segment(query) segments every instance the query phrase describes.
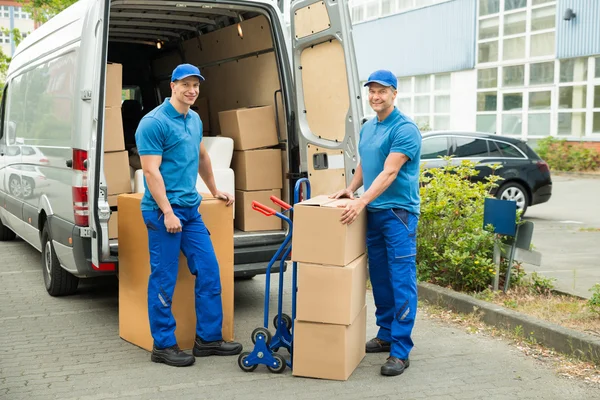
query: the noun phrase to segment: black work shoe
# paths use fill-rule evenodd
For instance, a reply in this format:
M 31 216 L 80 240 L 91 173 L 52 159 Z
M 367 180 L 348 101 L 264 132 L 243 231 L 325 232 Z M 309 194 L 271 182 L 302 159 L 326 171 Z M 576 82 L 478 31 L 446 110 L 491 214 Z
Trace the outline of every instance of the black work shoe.
M 193 352 L 194 356 L 199 357 L 203 357 L 213 355 L 225 356 L 234 355 L 241 353 L 242 349 L 242 344 L 235 342 L 226 342 L 222 340 L 209 342 L 206 342 L 198 336 L 196 336 Z
M 368 353 L 389 352 L 391 349 L 391 343 L 389 342 L 384 341 L 376 337 L 367 342 L 366 345 L 366 352 Z
M 385 364 L 381 368 L 381 374 L 387 376 L 396 376 L 402 374 L 404 370 L 408 368 L 410 364 L 409 359 L 400 359 L 396 357 L 390 356 L 387 360 Z
M 182 367 L 189 366 L 195 363 L 195 358 L 191 355 L 181 351 L 177 344 L 176 345 L 163 349 L 159 349 L 153 346 L 151 357 L 151 361 L 158 363 L 163 363 L 171 366 Z

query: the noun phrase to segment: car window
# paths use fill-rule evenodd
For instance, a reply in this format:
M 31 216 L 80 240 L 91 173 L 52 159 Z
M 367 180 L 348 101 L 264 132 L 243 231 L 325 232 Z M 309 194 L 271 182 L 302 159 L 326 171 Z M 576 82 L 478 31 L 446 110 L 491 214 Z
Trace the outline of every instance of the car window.
M 508 143 L 504 142 L 495 142 L 500 151 L 501 151 L 502 157 L 511 158 L 523 158 L 523 154 L 514 146 Z
M 489 152 L 489 156 L 492 157 L 503 157 L 503 153 L 502 152 L 498 146 L 498 142 L 494 141 L 495 140 L 490 140 L 489 142 L 488 140 Z
M 454 152 L 453 151 L 453 156 L 458 157 L 487 157 L 488 153 L 487 140 L 472 138 L 456 137 L 456 148 Z
M 34 155 L 36 154 L 34 149 L 32 147 L 26 146 L 22 146 L 21 151 L 22 151 L 22 155 L 28 156 L 30 155 Z
M 422 143 L 421 152 L 421 159 L 435 159 L 439 157 L 448 155 L 448 137 L 433 137 L 423 139 Z

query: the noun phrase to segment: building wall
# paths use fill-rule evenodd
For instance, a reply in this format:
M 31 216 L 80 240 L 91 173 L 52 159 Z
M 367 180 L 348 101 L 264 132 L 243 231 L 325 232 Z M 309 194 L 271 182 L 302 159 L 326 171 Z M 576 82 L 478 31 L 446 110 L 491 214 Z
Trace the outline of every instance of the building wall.
M 15 1 L 0 1 L 0 27 L 10 30 L 16 27 L 24 35 L 26 35 L 34 30 L 34 22 L 28 14 L 22 9 L 22 5 Z M 0 47 L 6 55 L 11 56 L 16 48 L 14 42 L 13 38 L 5 34 L 0 34 Z
M 476 2 L 472 0 L 454 0 L 354 25 L 354 41 L 358 59 L 359 75 L 362 80 L 366 80 L 371 71 L 383 68 L 390 69 L 399 76 L 408 76 L 456 71 L 473 68 L 475 61 L 475 18 Z
M 557 37 L 557 58 L 567 58 L 587 56 L 596 54 L 600 54 L 600 1 L 596 0 L 558 0 L 556 21 Z M 563 19 L 564 14 L 568 8 L 575 12 L 575 17 L 568 21 Z

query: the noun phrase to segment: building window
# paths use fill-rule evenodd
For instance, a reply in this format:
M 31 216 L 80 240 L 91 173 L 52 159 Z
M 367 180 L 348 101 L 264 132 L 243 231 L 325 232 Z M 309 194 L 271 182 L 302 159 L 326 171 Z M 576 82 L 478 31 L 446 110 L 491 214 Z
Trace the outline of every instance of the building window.
M 10 18 L 10 7 L 8 6 L 1 6 L 2 17 L 5 18 Z
M 453 0 L 351 0 L 349 3 L 349 7 L 351 11 L 351 17 L 354 24 L 383 17 L 433 5 L 450 1 Z
M 555 60 L 555 35 L 556 1 L 546 0 L 479 0 L 478 36 L 476 128 L 480 131 L 527 137 L 527 135 L 546 136 L 552 133 L 552 114 L 558 120 L 558 113 L 555 72 L 559 69 Z M 570 107 L 569 99 L 577 100 L 576 95 L 569 94 L 566 88 L 563 97 L 563 104 Z M 579 108 L 564 108 L 564 114 L 571 114 L 580 110 Z M 570 126 L 567 120 L 569 116 L 565 115 L 564 129 Z M 566 70 L 565 80 L 571 73 Z
M 5 32 L 1 32 L 0 35 L 0 43 L 9 44 L 11 43 L 11 38 L 9 33 Z
M 14 10 L 14 17 L 20 19 L 30 19 L 30 15 L 24 11 L 22 7 L 15 7 Z

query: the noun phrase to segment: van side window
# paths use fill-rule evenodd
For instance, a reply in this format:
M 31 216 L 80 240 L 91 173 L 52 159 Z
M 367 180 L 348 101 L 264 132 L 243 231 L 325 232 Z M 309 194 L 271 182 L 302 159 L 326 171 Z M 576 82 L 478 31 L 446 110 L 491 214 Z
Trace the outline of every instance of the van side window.
M 488 152 L 487 141 L 482 139 L 460 137 L 456 137 L 456 148 L 453 154 L 456 158 L 467 157 L 488 157 Z
M 496 142 L 496 143 L 502 154 L 502 157 L 511 158 L 523 158 L 523 154 L 514 146 L 508 143 L 504 142 Z
M 421 155 L 421 159 L 425 160 L 430 159 L 436 159 L 440 157 L 448 155 L 448 141 L 447 137 L 432 137 L 423 139 L 422 144 Z

